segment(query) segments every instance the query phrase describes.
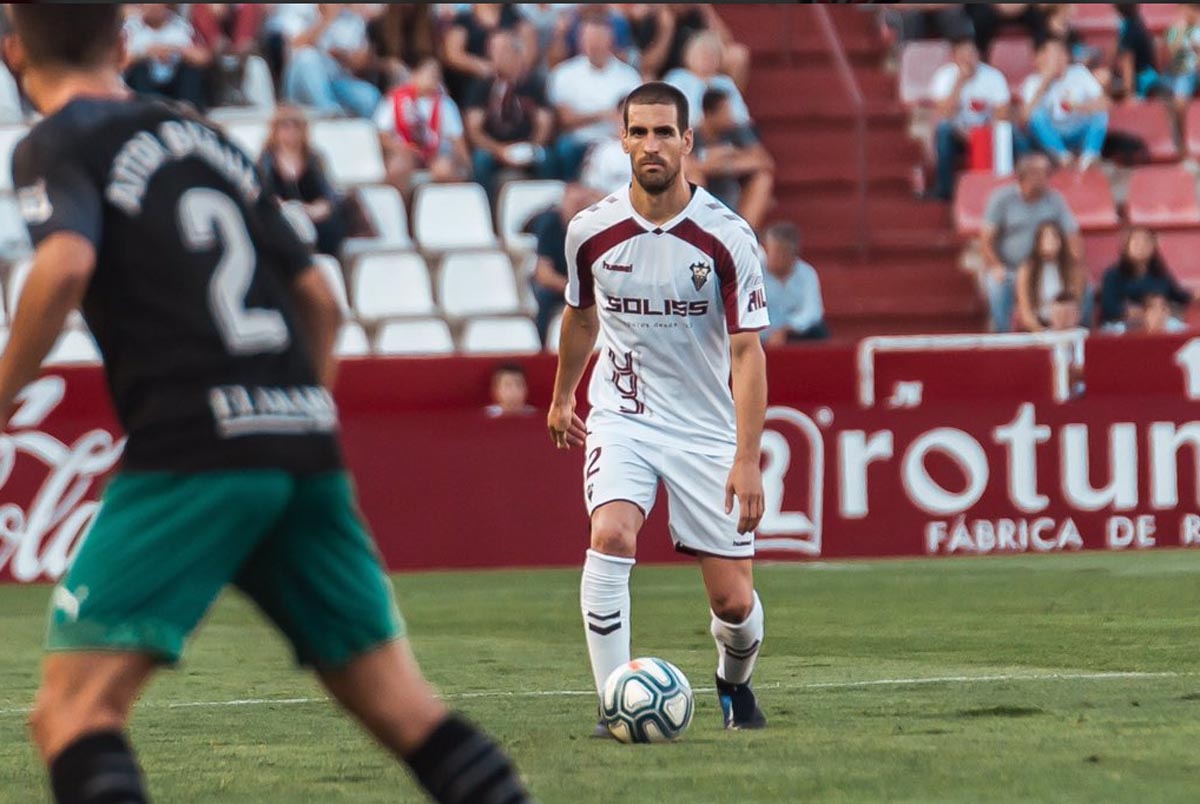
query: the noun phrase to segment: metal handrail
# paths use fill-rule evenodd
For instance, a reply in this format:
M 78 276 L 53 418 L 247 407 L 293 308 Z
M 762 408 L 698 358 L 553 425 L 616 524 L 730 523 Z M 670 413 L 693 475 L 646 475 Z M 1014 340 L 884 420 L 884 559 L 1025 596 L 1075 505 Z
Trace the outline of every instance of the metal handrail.
M 865 103 L 861 89 L 852 69 L 827 8 L 823 4 L 813 3 L 812 8 L 855 115 L 856 165 L 857 176 L 856 187 L 856 214 L 857 248 L 860 258 L 866 258 L 869 248 L 869 218 L 867 208 L 867 153 L 866 148 L 867 126 Z

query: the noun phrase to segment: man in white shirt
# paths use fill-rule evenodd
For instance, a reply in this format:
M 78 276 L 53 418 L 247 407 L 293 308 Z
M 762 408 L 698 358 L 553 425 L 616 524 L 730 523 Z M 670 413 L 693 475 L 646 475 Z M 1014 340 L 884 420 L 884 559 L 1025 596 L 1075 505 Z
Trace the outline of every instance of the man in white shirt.
M 322 115 L 352 115 L 370 119 L 379 102 L 381 93 L 373 84 L 358 77 L 370 64 L 372 56 L 367 35 L 367 21 L 357 6 L 332 4 L 306 4 L 287 7 L 271 21 L 288 45 L 289 54 L 283 82 L 285 97 L 292 102 L 313 107 Z
M 934 74 L 931 85 L 931 98 L 936 101 L 939 120 L 936 131 L 937 169 L 936 196 L 949 201 L 953 195 L 955 171 L 959 157 L 965 150 L 966 140 L 972 129 L 1008 118 L 1011 97 L 1007 81 L 1000 71 L 980 61 L 980 56 L 972 35 L 964 34 L 952 40 L 952 61 L 940 67 Z
M 762 607 L 753 585 L 754 533 L 764 509 L 759 449 L 766 407 L 766 364 L 758 333 L 770 323 L 756 239 L 748 225 L 702 188 L 687 183 L 681 165 L 693 144 L 685 96 L 673 86 L 655 81 L 639 87 L 625 100 L 623 142 L 635 175 L 632 183 L 576 215 L 568 226 L 566 248 L 568 280 L 553 401 L 546 423 L 558 448 L 585 446 L 584 494 L 591 521 L 591 541 L 582 573 L 581 604 L 594 680 L 599 694 L 611 672 L 630 661 L 630 580 L 638 533 L 654 504 L 659 481 L 666 485 L 672 538 L 680 551 L 697 556 L 711 606 L 710 630 L 718 647 L 717 690 L 726 729 L 755 729 L 767 724 L 749 684 L 764 633 Z M 586 426 L 575 412 L 575 393 L 599 337 L 600 353 L 589 387 L 591 410 Z M 596 733 L 608 733 L 603 720 Z
M 768 227 L 765 237 L 766 257 L 766 271 L 764 278 L 771 324 L 759 334 L 766 347 L 778 347 L 790 342 L 827 339 L 830 335 L 825 323 L 819 278 L 813 266 L 799 258 L 800 234 L 795 224 L 780 222 Z
M 198 43 L 191 24 L 166 4 L 142 4 L 139 11 L 130 14 L 124 25 L 126 48 L 129 63 L 125 71 L 125 82 L 137 92 L 156 94 L 187 102 L 202 111 L 206 108 L 206 71 L 213 61 L 212 51 Z
M 555 109 L 562 132 L 555 144 L 559 167 L 568 180 L 573 180 L 577 175 L 585 153 L 590 145 L 616 136 L 620 130 L 621 114 L 619 107 L 621 100 L 641 83 L 640 75 L 634 68 L 618 59 L 613 52 L 613 32 L 607 22 L 601 19 L 590 18 L 583 23 L 580 33 L 580 55 L 562 62 L 550 73 L 548 85 L 548 100 Z
M 1025 79 L 1021 89 L 1023 119 L 1035 144 L 1048 153 L 1060 166 L 1071 166 L 1075 161 L 1074 153 L 1078 151 L 1078 168 L 1084 171 L 1099 158 L 1107 131 L 1109 102 L 1101 85 L 1084 65 L 1070 64 L 1066 45 L 1061 39 L 1047 39 L 1037 51 L 1037 71 Z
M 681 90 L 687 98 L 691 117 L 688 124 L 694 127 L 699 124 L 702 116 L 702 101 L 707 90 L 718 90 L 728 97 L 733 121 L 739 126 L 748 126 L 752 123 L 748 108 L 737 86 L 731 77 L 718 72 L 723 58 L 723 46 L 719 35 L 712 30 L 693 35 L 686 46 L 683 67 L 673 69 L 666 74 L 663 80 Z

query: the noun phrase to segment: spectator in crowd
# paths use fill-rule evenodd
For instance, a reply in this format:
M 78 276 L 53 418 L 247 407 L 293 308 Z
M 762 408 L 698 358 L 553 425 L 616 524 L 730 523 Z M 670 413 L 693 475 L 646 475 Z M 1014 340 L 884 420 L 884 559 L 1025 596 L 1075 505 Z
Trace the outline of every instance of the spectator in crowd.
M 1018 268 L 1033 252 L 1036 234 L 1043 223 L 1053 220 L 1065 234 L 1073 263 L 1082 265 L 1083 247 L 1078 224 L 1061 194 L 1049 186 L 1050 162 L 1044 154 L 1033 153 L 1023 156 L 1017 163 L 1017 182 L 997 188 L 989 199 L 986 207 L 980 242 L 984 268 L 983 279 L 989 302 L 994 332 L 1006 332 L 1010 330 L 1014 300 L 1014 275 Z
M 537 43 L 537 50 L 533 53 L 525 53 L 529 67 L 538 73 L 544 74 L 561 62 L 574 55 L 568 43 L 568 35 L 575 24 L 575 3 L 520 3 L 515 6 L 521 15 L 533 28 Z
M 496 367 L 493 372 L 490 385 L 492 403 L 485 408 L 485 415 L 491 418 L 530 416 L 536 409 L 528 403 L 528 388 L 525 370 L 517 363 L 505 363 Z
M 765 238 L 766 268 L 764 279 L 770 326 L 759 335 L 767 347 L 781 346 L 790 342 L 821 340 L 830 337 L 825 321 L 819 281 L 815 268 L 800 258 L 800 232 L 794 224 L 781 222 L 768 227 Z
M 1101 83 L 1106 84 L 1110 78 L 1107 68 L 1101 66 L 1103 55 L 1101 51 L 1088 45 L 1073 22 L 1076 4 L 1068 3 L 1060 4 L 1047 4 L 1040 9 L 1045 23 L 1043 34 L 1037 41 L 1038 46 L 1047 39 L 1058 39 L 1065 43 L 1070 62 L 1084 65 L 1092 69 Z
M 1166 33 L 1166 42 L 1171 62 L 1167 78 L 1178 109 L 1182 112 L 1196 93 L 1197 81 L 1197 71 L 1200 66 L 1200 3 L 1179 4 L 1178 11 L 1179 18 L 1175 21 Z
M 1028 259 L 1019 267 L 1015 282 L 1017 322 L 1020 328 L 1029 332 L 1039 332 L 1049 328 L 1052 308 L 1059 296 L 1065 293 L 1076 299 L 1086 299 L 1086 292 L 1084 272 L 1075 262 L 1062 228 L 1054 220 L 1047 220 L 1037 228 L 1034 247 Z M 1082 320 L 1086 325 L 1086 311 L 1081 309 L 1082 319 L 1076 319 L 1071 326 L 1079 326 Z
M 567 278 L 566 245 L 566 228 L 570 220 L 582 210 L 598 199 L 601 195 L 579 184 L 567 184 L 560 205 L 546 209 L 532 217 L 523 228 L 536 238 L 536 263 L 531 279 L 531 289 L 538 307 L 535 322 L 542 344 L 546 343 L 549 325 L 553 318 L 563 307 Z
M 256 50 L 264 15 L 263 6 L 252 3 L 207 3 L 192 5 L 191 10 L 191 22 L 195 29 L 198 42 L 212 52 L 214 66 L 211 93 L 216 105 L 240 105 L 247 102 L 241 91 L 247 58 Z
M 470 155 L 465 142 L 463 121 L 457 105 L 443 90 L 440 64 L 435 57 L 427 57 L 412 71 L 409 83 L 394 89 L 381 102 L 375 114 L 375 122 L 382 134 L 388 182 L 404 193 L 410 192 L 413 172 L 428 169 L 431 181 L 440 182 L 460 181 L 469 178 Z
M 964 3 L 963 8 L 971 20 L 978 50 L 982 54 L 989 54 L 991 44 L 995 37 L 1002 32 L 1017 28 L 1021 29 L 1031 36 L 1035 45 L 1039 45 L 1048 37 L 1045 11 L 1037 3 Z
M 1052 302 L 1049 309 L 1047 329 L 1051 331 L 1067 331 L 1079 328 L 1082 316 L 1079 300 L 1067 290 L 1063 290 Z
M 931 81 L 931 96 L 937 103 L 938 122 L 936 131 L 937 175 L 935 194 L 939 199 L 948 200 L 953 196 L 955 171 L 971 131 L 977 127 L 990 125 L 996 119 L 1008 119 L 1011 96 L 1007 82 L 1001 71 L 981 62 L 973 37 L 963 34 L 952 40 L 952 61 L 938 68 Z
M 598 3 L 581 3 L 575 5 L 569 16 L 569 22 L 564 41 L 565 49 L 562 60 L 576 56 L 580 52 L 579 35 L 583 25 L 590 20 L 609 25 L 613 32 L 613 49 L 616 56 L 632 66 L 637 66 L 640 56 L 633 39 L 631 24 L 627 15 L 619 10 L 622 7 L 616 4 Z
M 498 30 L 512 31 L 521 40 L 526 52 L 537 47 L 536 31 L 517 11 L 510 3 L 483 4 L 479 3 L 456 15 L 443 37 L 443 57 L 447 91 L 456 102 L 464 103 L 473 80 L 491 78 L 495 72 L 495 65 L 488 59 L 488 41 L 491 34 Z
M 1140 303 L 1147 294 L 1159 294 L 1175 305 L 1184 306 L 1189 305 L 1193 297 L 1176 280 L 1159 252 L 1156 234 L 1144 227 L 1134 227 L 1126 235 L 1119 259 L 1104 273 L 1101 284 L 1100 321 L 1104 326 L 1126 323 L 1129 306 Z
M 550 74 L 548 89 L 549 100 L 556 110 L 561 133 L 554 144 L 559 172 L 569 181 L 576 177 L 589 145 L 617 136 L 622 125 L 619 104 L 627 94 L 641 84 L 639 72 L 613 55 L 613 35 L 610 25 L 594 20 L 587 20 L 580 33 L 581 54 L 558 65 Z
M 551 178 L 555 171 L 552 153 L 548 148 L 553 128 L 553 114 L 547 103 L 542 81 L 529 73 L 517 39 L 510 31 L 499 29 L 493 32 L 489 40 L 489 57 L 495 69 L 494 77 L 480 79 L 472 86 L 465 108 L 466 129 L 473 149 L 474 178 L 485 187 L 491 197 L 495 198 L 497 170 L 504 169 L 531 173 L 540 178 Z
M 896 28 L 901 41 L 936 39 L 955 39 L 962 36 L 973 36 L 973 25 L 961 4 L 929 3 L 913 3 L 906 2 L 888 4 L 889 10 L 896 13 L 889 24 Z
M 634 4 L 627 11 L 632 24 L 634 41 L 641 53 L 640 66 L 645 80 L 654 80 L 683 65 L 683 58 L 686 45 L 697 32 L 712 31 L 718 35 L 723 45 L 723 53 L 719 71 L 731 77 L 740 91 L 747 87 L 751 53 L 747 47 L 735 41 L 730 30 L 710 4 Z
M 126 18 L 125 37 L 128 63 L 125 70 L 125 82 L 136 92 L 157 94 L 189 103 L 202 112 L 207 106 L 207 72 L 213 61 L 213 52 L 199 42 L 191 24 L 167 4 L 141 4 L 140 9 L 132 10 Z
M 1101 85 L 1085 66 L 1069 63 L 1065 44 L 1059 39 L 1047 39 L 1037 51 L 1037 71 L 1025 79 L 1021 89 L 1023 121 L 1027 122 L 1033 142 L 1064 167 L 1072 165 L 1078 152 L 1078 167 L 1084 171 L 1099 158 L 1108 127 L 1108 100 Z
M 393 84 L 406 80 L 407 65 L 416 65 L 426 58 L 437 56 L 438 37 L 432 12 L 428 4 L 412 3 L 390 3 L 385 5 L 381 14 L 368 24 L 368 33 L 374 45 L 384 71 Z
M 580 171 L 579 184 L 605 195 L 629 185 L 633 177 L 629 155 L 625 151 L 621 140 L 614 136 L 593 144 L 588 150 Z
M 721 90 L 711 89 L 704 93 L 701 103 L 702 117 L 699 125 L 694 131 L 694 150 L 688 162 L 688 171 L 693 180 L 705 186 L 717 198 L 736 211 L 756 230 L 760 227 L 771 203 L 774 184 L 774 161 L 759 140 L 752 127 L 737 121 L 732 99 Z
M 1142 299 L 1144 332 L 1153 334 L 1182 332 L 1188 329 L 1187 325 L 1176 316 L 1170 300 L 1164 293 L 1151 291 L 1145 294 Z
M 688 100 L 689 110 L 689 125 L 695 127 L 700 121 L 703 94 L 709 89 L 721 91 L 728 99 L 731 113 L 736 124 L 740 126 L 748 126 L 751 122 L 748 108 L 739 90 L 731 78 L 718 72 L 721 63 L 722 45 L 720 38 L 714 32 L 698 32 L 688 43 L 684 56 L 685 66 L 671 70 L 663 80 L 681 90 Z
M 367 35 L 367 20 L 359 6 L 328 3 L 298 8 L 284 15 L 279 23 L 290 54 L 284 74 L 284 93 L 290 102 L 314 107 L 322 115 L 349 115 L 370 118 L 379 103 L 380 91 L 367 77 L 375 73 L 374 56 Z
M 1154 40 L 1142 17 L 1137 3 L 1116 3 L 1115 7 L 1121 17 L 1117 53 L 1115 90 L 1117 94 L 1142 98 L 1158 92 L 1164 82 L 1157 69 L 1156 49 Z
M 299 203 L 315 227 L 317 234 L 317 248 L 321 253 L 337 255 L 347 232 L 345 212 L 341 199 L 327 178 L 321 158 L 315 153 L 309 140 L 307 120 L 299 108 L 281 104 L 273 117 L 259 162 L 259 168 L 263 183 L 263 191 L 281 200 Z

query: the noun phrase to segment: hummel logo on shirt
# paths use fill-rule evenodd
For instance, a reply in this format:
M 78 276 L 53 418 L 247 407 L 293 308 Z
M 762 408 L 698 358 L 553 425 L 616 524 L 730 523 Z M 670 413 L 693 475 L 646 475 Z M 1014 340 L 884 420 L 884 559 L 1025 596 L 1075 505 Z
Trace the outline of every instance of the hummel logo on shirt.
M 633 269 L 632 264 L 622 264 L 610 263 L 606 261 L 603 261 L 603 266 L 604 270 L 627 273 L 632 273 Z

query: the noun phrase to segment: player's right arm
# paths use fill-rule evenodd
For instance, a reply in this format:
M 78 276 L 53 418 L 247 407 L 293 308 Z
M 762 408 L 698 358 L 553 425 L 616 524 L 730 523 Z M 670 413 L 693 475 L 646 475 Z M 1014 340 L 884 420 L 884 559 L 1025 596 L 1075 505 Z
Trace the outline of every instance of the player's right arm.
M 319 380 L 325 388 L 332 390 L 336 374 L 337 362 L 333 352 L 336 336 L 341 323 L 341 311 L 328 282 L 317 267 L 311 265 L 293 279 L 292 290 L 299 326 L 304 334 L 305 341 L 308 345 Z
M 591 272 L 591 265 L 578 265 L 579 249 L 586 237 L 578 218 L 569 223 L 566 240 L 567 285 L 564 295 L 567 306 L 563 315 L 559 344 L 559 358 L 552 401 L 547 420 L 547 425 L 554 443 L 561 449 L 582 445 L 586 437 L 586 428 L 582 420 L 575 412 L 575 394 L 594 349 L 599 330 L 599 322 L 594 300 L 594 283 Z

